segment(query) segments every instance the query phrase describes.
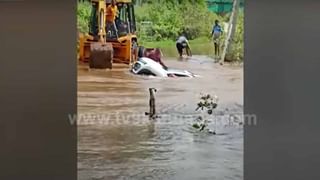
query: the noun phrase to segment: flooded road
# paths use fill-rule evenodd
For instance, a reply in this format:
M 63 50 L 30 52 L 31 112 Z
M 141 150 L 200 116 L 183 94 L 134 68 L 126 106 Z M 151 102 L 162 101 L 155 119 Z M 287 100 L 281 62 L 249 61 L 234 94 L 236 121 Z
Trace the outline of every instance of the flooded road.
M 231 113 L 242 114 L 243 96 L 243 67 L 221 66 L 202 56 L 196 56 L 186 61 L 164 60 L 168 67 L 187 70 L 201 76 L 197 78 L 174 78 L 166 79 L 137 76 L 132 74 L 124 67 L 120 66 L 111 71 L 93 70 L 89 71 L 85 65 L 78 65 L 78 110 L 80 121 L 78 128 L 78 180 L 105 179 L 162 179 L 166 180 L 177 179 L 191 180 L 198 179 L 218 180 L 225 179 L 243 179 L 243 128 L 238 125 L 231 125 L 211 123 L 209 128 L 215 128 L 218 134 L 214 135 L 196 132 L 190 128 L 188 117 L 199 114 L 195 111 L 200 93 L 216 94 L 219 98 L 218 107 L 215 113 L 222 118 Z M 143 114 L 148 111 L 149 95 L 148 88 L 156 87 L 156 107 L 160 117 L 155 121 L 151 121 Z

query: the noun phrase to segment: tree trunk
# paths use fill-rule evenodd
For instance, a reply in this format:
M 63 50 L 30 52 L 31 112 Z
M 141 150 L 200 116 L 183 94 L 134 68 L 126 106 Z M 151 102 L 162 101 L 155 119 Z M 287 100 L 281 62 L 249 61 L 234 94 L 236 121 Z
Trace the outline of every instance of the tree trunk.
M 230 49 L 232 40 L 233 40 L 234 34 L 236 29 L 237 19 L 237 15 L 240 3 L 240 1 L 238 0 L 234 0 L 233 3 L 233 7 L 229 22 L 229 26 L 226 38 L 224 44 L 224 48 L 221 56 L 220 63 L 221 64 L 223 64 L 225 57 L 227 53 Z

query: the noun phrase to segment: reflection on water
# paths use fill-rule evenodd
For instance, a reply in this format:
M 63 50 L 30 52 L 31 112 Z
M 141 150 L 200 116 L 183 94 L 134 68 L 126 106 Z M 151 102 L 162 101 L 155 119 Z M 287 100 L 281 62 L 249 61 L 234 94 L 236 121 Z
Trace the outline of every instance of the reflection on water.
M 166 120 L 167 123 L 151 122 L 145 116 L 137 116 L 133 121 L 145 123 L 100 125 L 102 124 L 80 125 L 78 129 L 78 179 L 184 179 L 218 179 L 243 179 L 243 129 L 238 126 L 217 126 L 218 135 L 210 135 L 202 133 L 196 133 L 186 124 L 169 122 L 178 120 L 163 115 L 161 120 Z M 111 71 L 104 71 L 98 70 L 88 71 L 86 66 L 80 65 L 78 69 L 78 113 L 103 113 L 107 114 L 120 113 L 143 113 L 148 111 L 148 88 L 153 87 L 157 88 L 156 98 L 157 110 L 161 115 L 180 114 L 194 114 L 195 106 L 200 93 L 215 93 L 219 98 L 219 106 L 217 110 L 220 114 L 230 111 L 242 114 L 243 80 L 242 67 L 222 67 L 203 57 L 197 56 L 187 61 L 166 60 L 169 67 L 188 70 L 201 76 L 193 79 L 187 78 L 165 79 L 136 76 L 131 74 L 123 67 L 118 67 Z

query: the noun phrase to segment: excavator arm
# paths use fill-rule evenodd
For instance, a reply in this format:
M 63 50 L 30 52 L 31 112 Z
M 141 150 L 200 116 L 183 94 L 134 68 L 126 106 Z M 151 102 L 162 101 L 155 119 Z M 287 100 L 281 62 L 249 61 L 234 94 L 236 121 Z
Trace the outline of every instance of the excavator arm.
M 90 68 L 94 68 L 103 69 L 107 68 L 112 69 L 113 53 L 113 47 L 112 43 L 110 43 L 106 42 L 106 29 L 105 31 L 106 23 L 106 4 L 104 0 L 98 0 L 98 2 L 96 1 L 98 4 L 96 14 L 97 12 L 98 24 L 98 31 L 99 41 L 90 43 L 90 51 L 91 51 L 89 60 L 89 64 Z
M 99 0 L 97 10 L 98 8 L 97 14 L 98 12 L 98 29 L 99 29 L 98 33 L 100 42 L 105 43 L 106 41 L 106 29 L 105 31 L 106 21 L 105 19 L 106 15 L 106 4 L 104 0 Z

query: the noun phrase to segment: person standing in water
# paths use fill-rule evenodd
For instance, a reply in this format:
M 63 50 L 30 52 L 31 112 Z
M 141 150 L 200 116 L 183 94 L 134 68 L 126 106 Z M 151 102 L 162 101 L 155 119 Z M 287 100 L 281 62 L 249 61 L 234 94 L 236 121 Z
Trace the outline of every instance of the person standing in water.
M 212 30 L 211 37 L 213 38 L 214 46 L 214 52 L 216 57 L 219 57 L 220 55 L 220 47 L 221 39 L 223 32 L 222 28 L 219 24 L 219 21 L 217 20 L 215 20 L 215 23 Z
M 191 52 L 189 42 L 187 38 L 183 35 L 179 36 L 176 42 L 176 47 L 180 57 L 181 58 L 183 53 L 183 49 L 186 49 L 187 55 L 190 56 L 191 56 Z

